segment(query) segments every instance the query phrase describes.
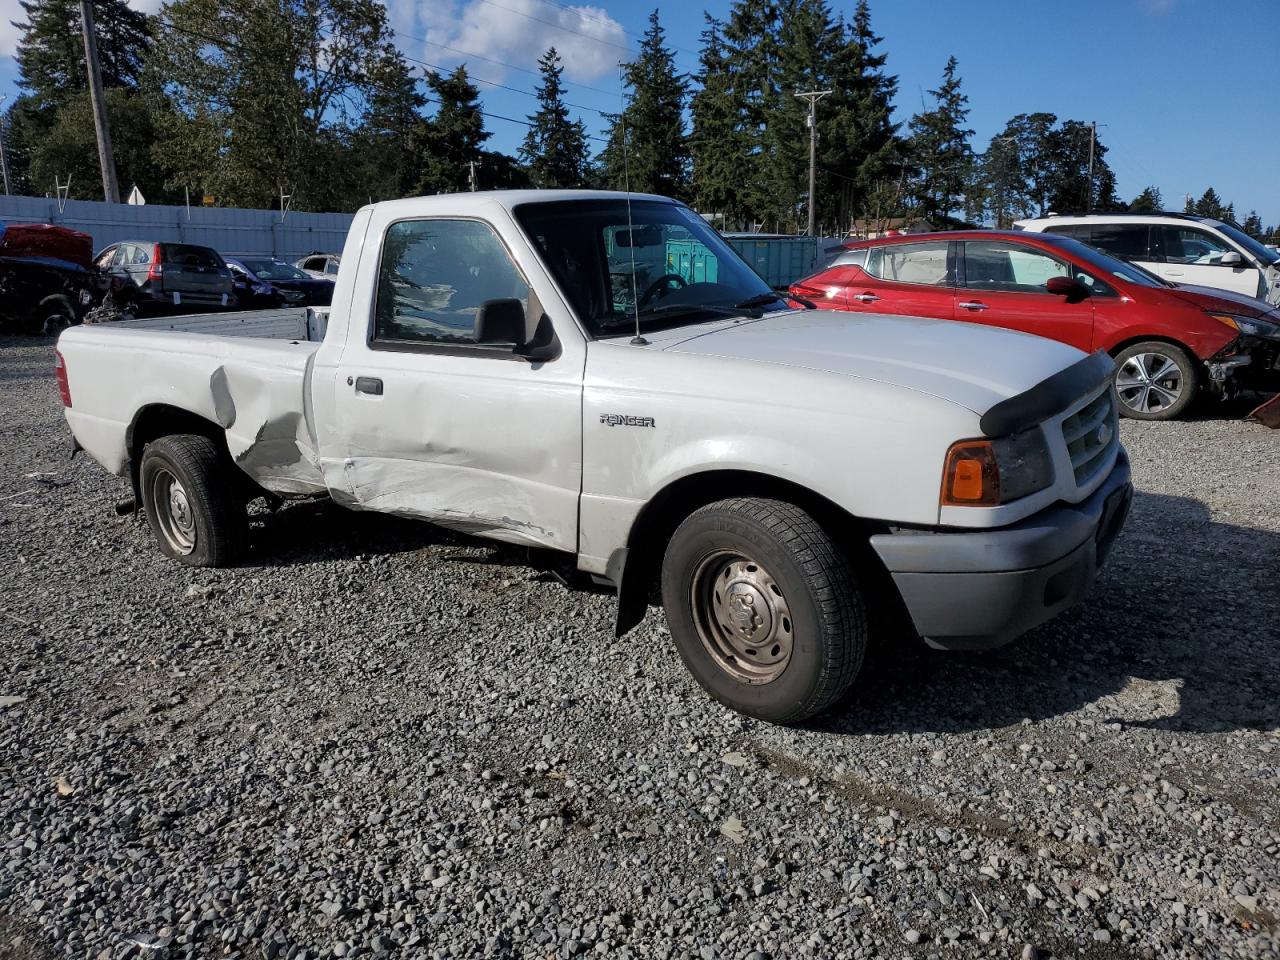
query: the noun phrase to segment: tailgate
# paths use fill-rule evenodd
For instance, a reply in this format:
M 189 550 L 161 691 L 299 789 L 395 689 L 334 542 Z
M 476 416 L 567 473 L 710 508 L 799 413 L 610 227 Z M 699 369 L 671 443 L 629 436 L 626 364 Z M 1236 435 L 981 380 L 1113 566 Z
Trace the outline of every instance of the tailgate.
M 228 269 L 210 248 L 191 245 L 161 244 L 163 268 L 162 277 L 163 291 L 212 296 L 219 296 L 231 293 L 232 283 Z

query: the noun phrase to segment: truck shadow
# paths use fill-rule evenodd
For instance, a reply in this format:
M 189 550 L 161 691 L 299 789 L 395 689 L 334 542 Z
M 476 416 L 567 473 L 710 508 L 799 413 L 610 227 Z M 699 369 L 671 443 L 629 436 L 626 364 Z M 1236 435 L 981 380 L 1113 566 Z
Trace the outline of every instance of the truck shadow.
M 1084 709 L 1100 720 L 1173 731 L 1206 732 L 1280 728 L 1280 588 L 1280 534 L 1216 521 L 1199 500 L 1138 492 L 1129 521 L 1086 603 L 1001 649 L 983 653 L 949 653 L 930 650 L 913 637 L 899 637 L 875 655 L 843 705 L 811 726 L 841 734 L 980 731 L 1051 718 Z

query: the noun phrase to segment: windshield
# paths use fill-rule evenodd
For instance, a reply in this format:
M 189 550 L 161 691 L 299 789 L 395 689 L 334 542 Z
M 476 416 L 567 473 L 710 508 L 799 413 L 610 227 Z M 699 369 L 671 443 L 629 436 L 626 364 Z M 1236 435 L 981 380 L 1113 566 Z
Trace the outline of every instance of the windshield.
M 1080 260 L 1084 261 L 1104 275 L 1108 274 L 1130 283 L 1148 287 L 1166 287 L 1171 286 L 1154 274 L 1137 265 L 1111 256 L 1080 241 L 1059 235 L 1044 235 L 1043 237 L 1071 253 Z
M 1256 260 L 1265 266 L 1280 261 L 1280 255 L 1270 249 L 1259 241 L 1233 226 L 1225 223 L 1218 223 L 1217 229 L 1243 248 Z
M 293 265 L 270 259 L 245 259 L 241 261 L 247 269 L 253 273 L 257 278 L 264 280 L 299 279 L 309 279 L 307 274 Z
M 620 335 L 633 327 L 637 310 L 642 324 L 667 326 L 701 322 L 712 316 L 743 315 L 736 306 L 751 300 L 753 311 L 769 307 L 782 310 L 786 305 L 738 255 L 703 219 L 683 205 L 651 200 L 631 200 L 629 217 L 625 198 L 544 202 L 519 205 L 514 212 L 592 334 Z

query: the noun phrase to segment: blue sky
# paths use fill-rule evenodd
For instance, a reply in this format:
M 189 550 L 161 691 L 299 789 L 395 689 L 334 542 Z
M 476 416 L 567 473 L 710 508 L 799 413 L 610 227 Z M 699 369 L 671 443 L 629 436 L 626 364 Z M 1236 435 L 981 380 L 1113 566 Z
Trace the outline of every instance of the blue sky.
M 1272 117 L 1280 85 L 1275 0 L 1243 0 L 1230 9 L 1200 0 L 949 0 L 872 0 L 872 21 L 900 83 L 899 120 L 918 110 L 927 89 L 935 86 L 948 55 L 955 54 L 972 110 L 969 121 L 977 150 L 1017 112 L 1047 111 L 1082 121 L 1096 120 L 1122 195 L 1128 200 L 1150 182 L 1160 188 L 1167 206 L 1180 210 L 1185 193 L 1200 194 L 1210 184 L 1243 215 L 1256 208 L 1267 224 L 1280 223 L 1280 127 Z M 617 62 L 633 51 L 654 5 L 614 0 L 578 5 L 565 0 L 386 0 L 405 55 L 445 69 L 465 61 L 476 78 L 532 92 L 537 57 L 552 42 L 566 54 L 568 96 L 594 135 L 605 125 L 597 112 L 619 108 Z M 706 0 L 702 3 L 656 3 L 681 69 L 695 71 L 703 11 L 725 17 L 731 0 Z M 478 83 L 487 112 L 520 119 L 533 110 L 532 97 L 483 82 Z M 16 0 L 0 0 L 0 93 L 14 96 L 11 21 L 19 15 Z M 524 127 L 491 118 L 492 146 L 511 152 L 519 144 Z M 160 0 L 130 0 L 142 9 L 155 10 Z M 853 0 L 837 0 L 832 7 L 852 13 Z

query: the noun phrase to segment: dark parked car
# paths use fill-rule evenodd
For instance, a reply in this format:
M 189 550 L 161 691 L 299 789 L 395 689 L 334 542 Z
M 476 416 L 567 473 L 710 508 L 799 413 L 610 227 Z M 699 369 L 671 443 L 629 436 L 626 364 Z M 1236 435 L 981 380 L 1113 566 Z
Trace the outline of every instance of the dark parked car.
M 287 306 L 325 306 L 331 303 L 334 286 L 333 280 L 314 278 L 295 266 L 277 258 L 248 256 L 227 258 L 227 263 L 232 272 L 236 303 L 245 309 Z
M 119 312 L 135 314 L 170 312 L 189 312 L 220 309 L 234 303 L 231 272 L 222 257 L 209 247 L 181 243 L 124 241 L 111 245 L 99 253 L 95 261 L 99 276 L 99 289 Z
M 11 224 L 0 227 L 0 330 L 51 335 L 79 321 L 92 297 L 92 238 L 88 234 L 50 224 Z

